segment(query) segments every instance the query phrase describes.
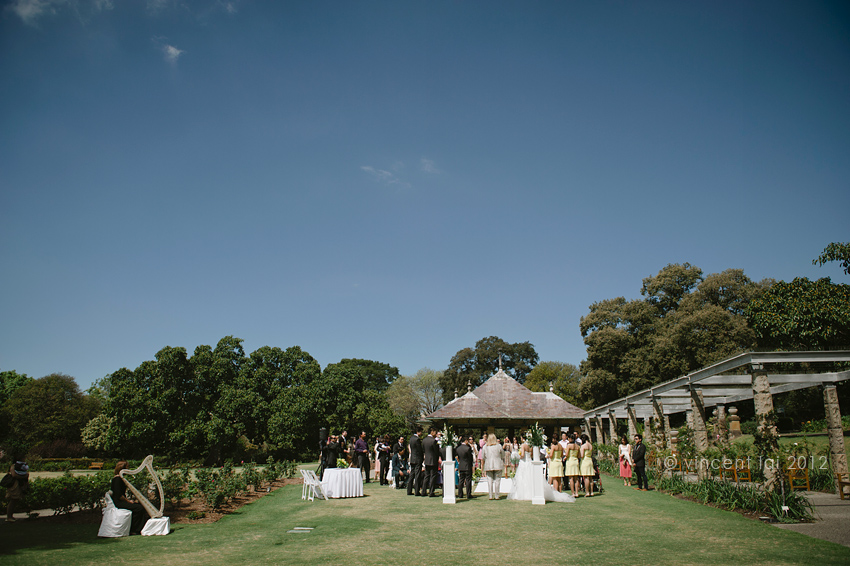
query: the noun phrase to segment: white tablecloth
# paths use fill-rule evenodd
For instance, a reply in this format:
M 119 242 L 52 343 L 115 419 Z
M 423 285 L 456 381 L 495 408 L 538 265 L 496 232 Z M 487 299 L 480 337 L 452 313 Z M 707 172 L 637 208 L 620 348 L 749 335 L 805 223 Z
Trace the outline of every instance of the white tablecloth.
M 324 470 L 322 482 L 323 488 L 326 494 L 330 498 L 363 497 L 363 480 L 361 472 L 359 468 L 331 468 Z

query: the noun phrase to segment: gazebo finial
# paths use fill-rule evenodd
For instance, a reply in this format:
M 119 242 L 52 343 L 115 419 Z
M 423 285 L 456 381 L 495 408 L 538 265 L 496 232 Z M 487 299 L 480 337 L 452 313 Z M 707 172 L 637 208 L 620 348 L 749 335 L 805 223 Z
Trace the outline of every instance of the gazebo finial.
M 471 380 L 468 380 L 468 382 L 467 386 L 468 392 L 471 392 L 472 389 L 471 384 Z
M 499 356 L 499 369 L 500 373 L 503 369 L 502 366 L 502 354 L 500 351 Z
M 456 387 L 454 390 L 454 398 L 457 399 L 458 395 L 458 391 Z

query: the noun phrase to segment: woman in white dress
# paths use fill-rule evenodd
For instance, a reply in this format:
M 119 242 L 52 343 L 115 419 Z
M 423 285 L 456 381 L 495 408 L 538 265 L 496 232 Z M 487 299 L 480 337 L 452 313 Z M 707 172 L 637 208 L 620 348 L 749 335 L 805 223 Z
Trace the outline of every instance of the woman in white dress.
M 520 459 L 510 492 L 507 498 L 513 500 L 530 501 L 533 496 L 533 466 L 531 457 L 532 449 L 525 441 L 520 447 Z M 544 497 L 545 501 L 560 502 L 575 502 L 575 498 L 570 493 L 557 493 L 544 479 L 543 483 Z

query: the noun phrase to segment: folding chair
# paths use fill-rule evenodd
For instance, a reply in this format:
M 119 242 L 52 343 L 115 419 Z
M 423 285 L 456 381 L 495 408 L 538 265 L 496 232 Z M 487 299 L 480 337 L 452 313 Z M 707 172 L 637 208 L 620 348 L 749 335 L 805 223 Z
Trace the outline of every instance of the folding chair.
M 310 501 L 313 501 L 315 497 L 326 500 L 327 498 L 321 482 L 313 471 L 309 470 L 304 471 L 304 472 L 309 480 L 309 490 L 308 497 Z

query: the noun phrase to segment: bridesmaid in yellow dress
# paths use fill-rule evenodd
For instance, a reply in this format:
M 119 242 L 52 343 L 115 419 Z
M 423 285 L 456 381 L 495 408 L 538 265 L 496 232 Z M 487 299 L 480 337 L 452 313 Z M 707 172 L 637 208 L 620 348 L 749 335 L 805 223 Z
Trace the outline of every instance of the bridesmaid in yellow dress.
M 578 461 L 579 447 L 575 441 L 575 437 L 573 437 L 565 448 L 567 457 L 564 469 L 564 475 L 568 477 L 571 490 L 574 497 L 578 497 L 578 489 L 580 481 L 579 476 L 580 476 L 579 459 Z
M 594 475 L 594 471 L 592 457 L 592 445 L 587 434 L 582 434 L 581 436 L 582 444 L 580 450 L 581 455 L 580 472 L 584 480 L 585 490 L 585 497 L 593 497 L 593 484 L 592 480 Z
M 564 475 L 563 456 L 563 449 L 555 437 L 553 436 L 552 442 L 549 451 L 549 470 L 550 482 L 556 492 L 560 492 Z

